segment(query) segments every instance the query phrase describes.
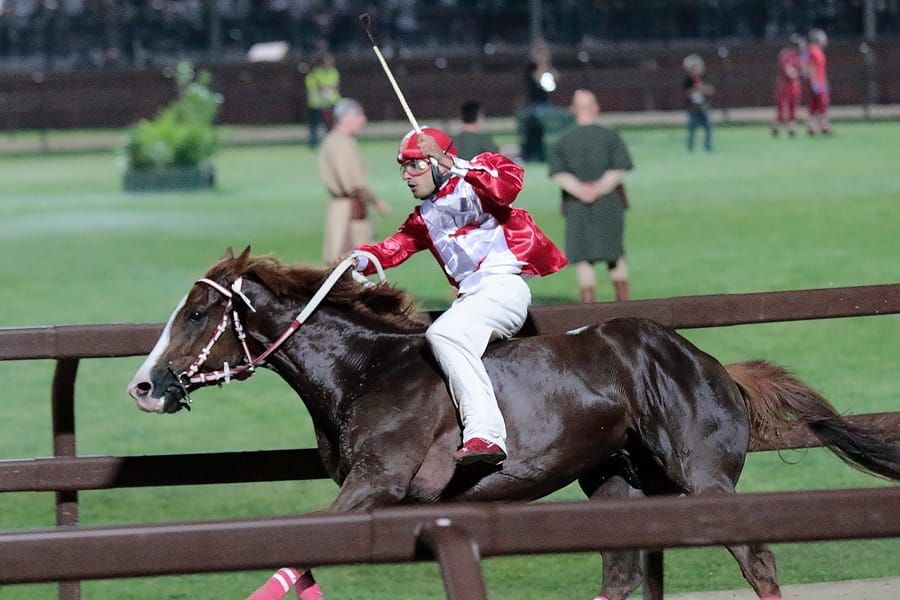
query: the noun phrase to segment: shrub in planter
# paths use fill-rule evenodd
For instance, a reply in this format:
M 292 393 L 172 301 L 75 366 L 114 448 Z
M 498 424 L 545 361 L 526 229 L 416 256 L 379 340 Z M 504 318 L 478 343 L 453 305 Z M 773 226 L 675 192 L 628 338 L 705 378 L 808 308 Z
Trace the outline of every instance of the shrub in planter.
M 196 72 L 190 62 L 184 61 L 177 66 L 175 74 L 179 94 L 177 99 L 161 110 L 153 120 L 142 120 L 128 131 L 123 149 L 126 166 L 125 189 L 131 191 L 211 187 L 214 182 L 214 171 L 209 159 L 215 152 L 218 140 L 217 131 L 213 124 L 222 102 L 222 96 L 209 90 L 211 75 L 206 71 Z

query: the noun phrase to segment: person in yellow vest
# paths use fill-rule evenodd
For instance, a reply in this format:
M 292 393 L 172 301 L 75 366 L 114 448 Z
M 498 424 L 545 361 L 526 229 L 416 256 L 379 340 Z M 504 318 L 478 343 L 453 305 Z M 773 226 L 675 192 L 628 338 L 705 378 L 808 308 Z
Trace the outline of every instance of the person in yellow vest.
M 335 64 L 334 56 L 324 50 L 319 56 L 310 72 L 305 76 L 305 83 L 307 94 L 307 108 L 309 131 L 308 141 L 311 148 L 317 147 L 319 142 L 319 131 L 320 125 L 324 124 L 326 129 L 330 130 L 333 120 L 333 109 L 341 98 L 339 90 L 340 76 Z

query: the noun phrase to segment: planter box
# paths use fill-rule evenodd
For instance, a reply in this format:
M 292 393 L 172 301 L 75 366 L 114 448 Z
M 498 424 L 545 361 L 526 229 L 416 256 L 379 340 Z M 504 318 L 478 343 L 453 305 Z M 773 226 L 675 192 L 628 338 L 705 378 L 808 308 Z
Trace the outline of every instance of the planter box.
M 176 166 L 161 169 L 130 169 L 124 173 L 123 185 L 125 192 L 143 192 L 176 191 L 207 189 L 214 187 L 215 181 L 215 171 L 212 165 L 206 164 L 188 167 Z

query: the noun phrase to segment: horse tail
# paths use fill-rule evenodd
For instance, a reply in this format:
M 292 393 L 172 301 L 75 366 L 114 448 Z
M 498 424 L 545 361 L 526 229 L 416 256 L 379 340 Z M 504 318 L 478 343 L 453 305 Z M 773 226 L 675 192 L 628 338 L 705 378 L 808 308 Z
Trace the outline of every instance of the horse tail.
M 752 438 L 757 441 L 775 439 L 780 432 L 805 426 L 827 447 L 846 463 L 857 469 L 892 480 L 900 480 L 900 448 L 879 438 L 886 433 L 875 428 L 866 428 L 855 425 L 843 418 L 825 398 L 781 366 L 763 360 L 754 360 L 727 365 L 725 369 L 741 390 L 748 409 Z

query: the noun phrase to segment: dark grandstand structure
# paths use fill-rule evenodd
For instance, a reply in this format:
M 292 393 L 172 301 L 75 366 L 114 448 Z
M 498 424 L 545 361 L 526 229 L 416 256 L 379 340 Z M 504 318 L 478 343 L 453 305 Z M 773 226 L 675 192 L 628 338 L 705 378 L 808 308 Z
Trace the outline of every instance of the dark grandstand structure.
M 205 61 L 240 62 L 252 44 L 284 39 L 299 56 L 313 51 L 324 41 L 336 52 L 349 52 L 367 49 L 356 25 L 356 17 L 365 11 L 373 14 L 379 37 L 388 47 L 413 51 L 435 49 L 475 52 L 498 47 L 527 44 L 536 34 L 559 46 L 592 46 L 611 42 L 777 40 L 818 26 L 838 38 L 900 35 L 900 0 L 445 0 L 439 1 L 409 0 L 0 0 L 0 65 L 5 71 L 24 67 L 66 69 L 162 66 L 178 57 L 189 56 Z
M 178 60 L 188 58 L 213 71 L 216 89 L 225 95 L 221 122 L 240 124 L 288 123 L 305 121 L 304 75 L 319 48 L 328 47 L 337 55 L 345 95 L 364 95 L 372 119 L 403 119 L 388 87 L 368 82 L 376 65 L 356 19 L 361 12 L 371 13 L 380 47 L 397 72 L 421 116 L 432 119 L 454 116 L 464 94 L 478 93 L 491 116 L 511 115 L 524 103 L 523 76 L 529 44 L 537 38 L 548 40 L 561 78 L 553 102 L 563 105 L 575 87 L 590 87 L 598 93 L 605 110 L 661 110 L 681 108 L 680 63 L 685 54 L 696 52 L 706 59 L 711 79 L 718 87 L 717 106 L 769 106 L 776 54 L 791 33 L 819 26 L 830 34 L 829 65 L 835 104 L 900 103 L 900 0 L 323 0 L 0 0 L 0 129 L 122 126 L 151 115 L 174 94 L 171 69 Z M 277 62 L 249 62 L 248 51 L 257 43 L 284 41 L 288 52 Z M 266 103 L 259 103 L 259 89 L 266 89 Z

